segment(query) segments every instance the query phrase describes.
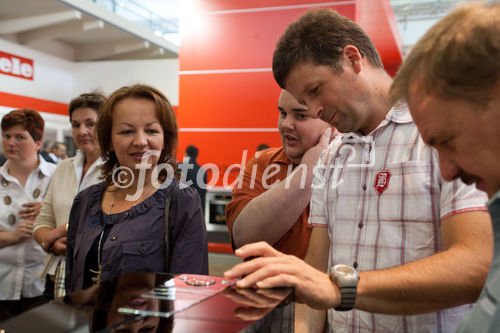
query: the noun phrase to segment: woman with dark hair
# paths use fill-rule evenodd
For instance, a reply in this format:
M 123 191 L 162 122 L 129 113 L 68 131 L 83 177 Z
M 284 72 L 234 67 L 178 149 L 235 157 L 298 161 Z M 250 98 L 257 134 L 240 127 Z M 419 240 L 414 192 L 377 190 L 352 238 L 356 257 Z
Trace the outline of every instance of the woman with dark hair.
M 66 231 L 73 200 L 77 193 L 90 186 L 99 182 L 101 175 L 100 167 L 104 162 L 100 155 L 100 150 L 95 133 L 95 126 L 98 115 L 105 101 L 105 96 L 97 92 L 82 94 L 72 100 L 69 105 L 69 118 L 71 123 L 73 139 L 78 150 L 74 157 L 61 161 L 58 165 L 48 189 L 42 208 L 35 222 L 34 229 L 34 238 L 48 254 L 45 267 L 41 274 L 42 280 L 47 274 L 46 293 L 50 298 L 64 296 L 64 285 L 65 263 L 64 258 L 66 246 Z
M 104 182 L 90 187 L 79 194 L 75 199 L 71 213 L 67 239 L 66 261 L 66 291 L 72 291 L 87 287 L 129 272 L 159 272 L 208 274 L 208 256 L 205 225 L 200 200 L 195 190 L 189 187 L 181 188 L 178 181 L 173 178 L 174 168 L 171 164 L 174 159 L 177 142 L 177 124 L 171 105 L 163 94 L 154 88 L 142 84 L 121 88 L 111 94 L 98 118 L 97 133 L 102 155 L 106 160 L 103 166 Z
M 38 152 L 41 146 L 44 128 L 44 121 L 37 111 L 29 109 L 24 109 L 13 111 L 4 116 L 1 122 L 3 151 L 7 158 L 6 162 L 0 169 L 0 236 L 0 322 L 46 301 L 42 295 L 44 288 L 43 282 L 37 278 L 37 274 L 43 267 L 44 253 L 32 237 L 33 222 L 40 210 L 42 200 L 45 195 L 51 177 L 56 166 L 39 157 Z

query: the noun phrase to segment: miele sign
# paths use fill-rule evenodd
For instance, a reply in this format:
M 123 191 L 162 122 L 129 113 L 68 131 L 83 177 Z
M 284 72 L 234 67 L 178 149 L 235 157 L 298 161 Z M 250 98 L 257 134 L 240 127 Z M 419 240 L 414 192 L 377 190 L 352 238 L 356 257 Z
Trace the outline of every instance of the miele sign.
M 4 74 L 30 80 L 33 80 L 34 70 L 33 60 L 0 51 L 0 74 Z

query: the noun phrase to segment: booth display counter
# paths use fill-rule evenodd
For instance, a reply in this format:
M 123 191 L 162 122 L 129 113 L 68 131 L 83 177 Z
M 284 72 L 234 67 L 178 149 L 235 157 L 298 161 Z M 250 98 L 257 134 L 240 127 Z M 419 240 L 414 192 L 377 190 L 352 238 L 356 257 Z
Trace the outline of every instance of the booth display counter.
M 40 306 L 1 323 L 0 330 L 5 333 L 22 332 L 56 333 L 63 332 L 216 332 L 293 332 L 293 311 L 292 293 L 291 288 L 263 290 L 263 294 L 253 289 L 238 289 L 234 287 L 236 280 L 226 280 L 220 277 L 184 274 L 180 275 L 142 273 L 129 273 L 90 288 L 77 291 L 65 297 Z

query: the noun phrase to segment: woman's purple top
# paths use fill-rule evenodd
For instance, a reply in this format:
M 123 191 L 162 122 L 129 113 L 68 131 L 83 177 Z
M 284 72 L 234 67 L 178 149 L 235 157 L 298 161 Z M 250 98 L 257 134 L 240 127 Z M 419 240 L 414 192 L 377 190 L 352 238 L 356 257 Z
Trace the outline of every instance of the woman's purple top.
M 70 215 L 66 247 L 66 291 L 71 292 L 83 288 L 85 276 L 89 277 L 86 264 L 87 258 L 96 262 L 96 243 L 102 231 L 106 230 L 101 252 L 102 281 L 108 280 L 128 272 L 166 272 L 165 266 L 164 213 L 167 196 L 173 186 L 180 183 L 174 179 L 167 179 L 172 182 L 164 189 L 159 189 L 150 197 L 126 211 L 109 215 L 102 211 L 101 201 L 105 188 L 104 183 L 93 185 L 76 195 Z M 190 187 L 177 186 L 172 194 L 169 211 L 169 244 L 170 262 L 168 273 L 208 274 L 208 253 L 204 218 L 200 200 L 197 191 Z

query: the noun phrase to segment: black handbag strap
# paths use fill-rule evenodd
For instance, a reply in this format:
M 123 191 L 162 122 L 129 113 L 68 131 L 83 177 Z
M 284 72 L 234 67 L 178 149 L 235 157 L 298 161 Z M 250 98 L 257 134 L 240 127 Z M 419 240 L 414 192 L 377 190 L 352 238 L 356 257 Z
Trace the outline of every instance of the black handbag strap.
M 164 217 L 165 231 L 165 272 L 169 272 L 170 266 L 170 261 L 169 240 L 169 213 L 170 203 L 172 195 L 178 184 L 175 184 L 171 189 L 167 197 L 165 205 Z

